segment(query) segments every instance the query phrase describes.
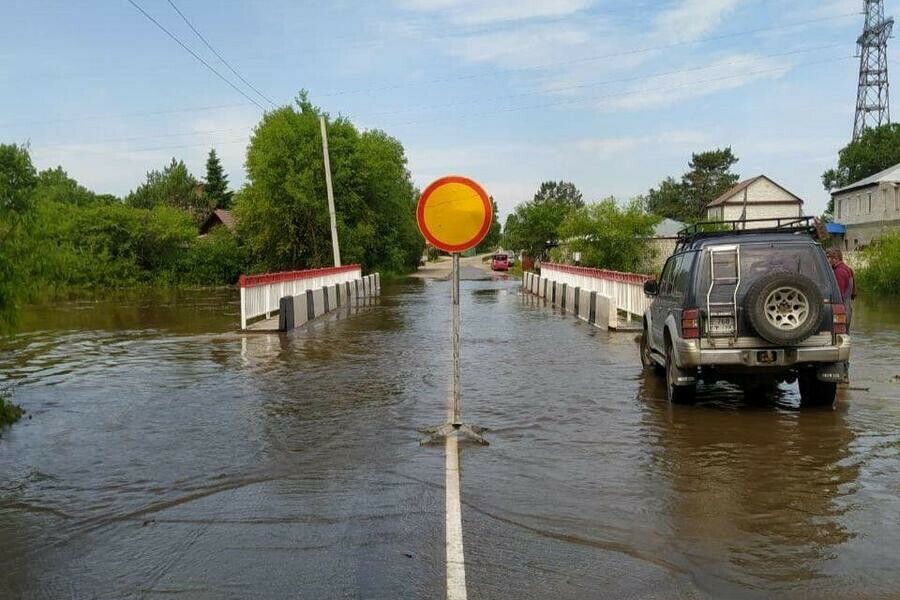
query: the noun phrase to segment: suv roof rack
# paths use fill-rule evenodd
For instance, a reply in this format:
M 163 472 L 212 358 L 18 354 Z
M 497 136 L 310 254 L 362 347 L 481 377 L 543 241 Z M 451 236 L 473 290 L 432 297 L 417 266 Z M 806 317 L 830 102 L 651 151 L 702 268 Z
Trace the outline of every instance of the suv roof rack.
M 677 233 L 676 253 L 688 248 L 697 240 L 725 236 L 773 233 L 798 233 L 807 234 L 816 239 L 823 239 L 823 226 L 815 216 L 778 218 L 708 221 L 699 222 L 683 229 Z M 746 228 L 748 224 L 761 223 L 770 224 L 774 222 L 774 226 Z

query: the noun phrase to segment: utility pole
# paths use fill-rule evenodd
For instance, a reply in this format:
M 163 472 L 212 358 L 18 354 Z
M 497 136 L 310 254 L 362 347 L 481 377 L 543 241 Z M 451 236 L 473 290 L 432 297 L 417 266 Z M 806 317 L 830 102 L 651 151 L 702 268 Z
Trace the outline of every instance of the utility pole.
M 335 267 L 340 267 L 341 263 L 338 236 L 336 226 L 336 218 L 330 164 L 326 125 L 326 121 L 324 116 L 320 116 L 320 121 L 322 138 L 324 162 L 328 203 L 330 219 L 331 235 L 333 251 L 333 259 Z
M 887 41 L 891 37 L 894 19 L 884 17 L 884 0 L 863 0 L 864 4 L 865 23 L 863 32 L 857 41 L 860 60 L 858 91 L 853 139 L 857 141 L 866 129 L 890 123 Z

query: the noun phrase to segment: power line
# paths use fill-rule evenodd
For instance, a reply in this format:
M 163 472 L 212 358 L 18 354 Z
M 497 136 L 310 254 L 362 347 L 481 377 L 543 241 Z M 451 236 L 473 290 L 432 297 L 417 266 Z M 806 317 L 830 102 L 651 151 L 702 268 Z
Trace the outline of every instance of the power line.
M 180 10 L 176 5 L 173 0 L 168 0 L 169 5 L 173 8 L 189 27 L 214 55 L 241 81 L 258 95 L 274 107 L 277 107 L 276 103 L 261 92 L 241 75 L 210 43 L 197 29 Z
M 210 142 L 194 143 L 178 145 L 136 148 L 132 149 L 121 149 L 105 151 L 103 150 L 82 150 L 84 152 L 95 155 L 120 155 L 128 153 L 132 153 L 173 150 L 198 147 L 208 147 L 212 145 L 218 146 L 231 145 L 239 143 L 248 143 L 248 138 L 244 137 L 214 142 Z M 39 151 L 45 148 L 44 146 L 36 146 L 34 150 Z
M 725 76 L 692 81 L 676 85 L 670 85 L 640 90 L 641 93 L 656 92 L 665 92 L 712 83 L 779 72 L 800 67 L 824 64 L 842 61 L 855 58 L 854 56 L 843 56 L 841 57 L 795 64 L 791 66 L 756 70 Z M 512 112 L 537 110 L 613 98 L 618 98 L 627 95 L 619 92 L 545 103 L 520 106 L 502 107 L 492 110 L 475 113 L 463 113 L 454 117 L 477 117 Z M 147 147 L 130 150 L 100 151 L 87 151 L 93 154 L 102 155 L 126 152 L 145 152 L 180 149 L 216 145 L 229 145 L 248 141 L 247 137 L 218 142 L 208 142 L 169 146 Z M 420 119 L 390 124 L 388 126 L 394 127 L 431 122 L 431 119 Z
M 126 113 L 94 115 L 86 115 L 75 117 L 69 117 L 56 119 L 25 121 L 17 121 L 0 123 L 0 126 L 5 127 L 19 125 L 39 125 L 83 121 L 150 116 L 180 113 L 183 112 L 194 112 L 242 107 L 248 106 L 248 103 L 233 103 L 231 104 L 214 105 L 147 111 L 142 111 Z
M 487 72 L 434 79 L 422 82 L 403 84 L 396 84 L 351 90 L 345 90 L 324 94 L 319 94 L 319 97 L 328 97 L 394 90 L 409 87 L 419 87 L 436 84 L 493 77 L 501 74 L 543 70 L 641 54 L 680 47 L 700 44 L 738 37 L 808 25 L 826 21 L 858 16 L 857 12 L 825 17 L 773 26 L 751 29 L 688 41 L 683 41 L 622 51 L 570 60 L 546 63 L 529 67 L 497 69 Z
M 234 132 L 238 131 L 247 132 L 251 130 L 254 126 L 247 126 L 245 127 L 240 127 L 217 129 L 161 134 L 145 136 L 138 136 L 119 138 L 109 138 L 84 141 L 75 141 L 43 143 L 39 142 L 35 145 L 42 148 L 69 146 L 86 146 L 104 144 L 122 143 L 148 140 L 195 136 Z
M 788 67 L 781 67 L 749 71 L 732 75 L 693 81 L 671 86 L 664 86 L 639 90 L 640 93 L 655 92 L 665 92 L 697 85 L 712 83 L 745 77 L 779 72 L 803 66 L 809 66 L 843 61 L 857 58 L 854 56 L 842 56 L 842 57 L 796 64 Z M 467 116 L 478 117 L 510 112 L 538 110 L 599 100 L 626 96 L 626 93 L 618 92 L 606 94 L 539 104 L 509 107 L 475 113 L 462 113 L 454 116 L 463 117 Z M 387 124 L 393 127 L 414 124 L 428 123 L 429 119 L 414 120 Z M 447 115 L 441 115 L 442 119 L 446 120 Z
M 219 78 L 264 112 L 265 108 L 223 75 L 167 29 L 133 0 L 128 0 L 128 2 L 165 33 L 191 55 Z
M 476 99 L 437 105 L 420 106 L 370 114 L 371 117 L 387 116 L 415 111 L 432 110 L 442 108 L 449 108 L 471 104 L 480 104 L 487 100 L 497 100 L 512 99 L 596 87 L 616 83 L 623 83 L 663 77 L 680 74 L 721 68 L 755 61 L 761 59 L 783 57 L 824 50 L 844 46 L 844 42 L 806 48 L 785 52 L 763 55 L 749 55 L 739 60 L 709 64 L 703 66 L 686 68 L 644 75 L 631 76 L 592 82 L 547 88 L 529 92 L 485 98 L 481 97 Z

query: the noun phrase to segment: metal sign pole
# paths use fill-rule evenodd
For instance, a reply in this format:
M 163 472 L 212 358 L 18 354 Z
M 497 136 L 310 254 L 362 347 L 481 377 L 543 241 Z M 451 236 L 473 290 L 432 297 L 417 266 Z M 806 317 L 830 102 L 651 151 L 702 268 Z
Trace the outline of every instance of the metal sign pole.
M 480 434 L 486 429 L 476 426 L 462 423 L 460 412 L 460 257 L 459 253 L 452 253 L 451 285 L 451 330 L 452 366 L 448 412 L 448 422 L 443 425 L 421 430 L 430 435 L 419 442 L 423 445 L 439 442 L 444 438 L 457 432 L 465 437 L 483 445 L 489 444 Z
M 452 253 L 452 333 L 452 359 L 450 423 L 456 426 L 460 425 L 460 299 L 460 258 L 458 253 Z

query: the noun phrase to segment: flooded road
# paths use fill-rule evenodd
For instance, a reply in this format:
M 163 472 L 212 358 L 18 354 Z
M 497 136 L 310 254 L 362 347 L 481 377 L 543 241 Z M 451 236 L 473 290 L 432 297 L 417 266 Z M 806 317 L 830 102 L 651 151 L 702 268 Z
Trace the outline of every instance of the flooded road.
M 238 335 L 237 293 L 225 291 L 129 296 L 107 303 L 75 301 L 29 311 L 22 336 L 0 343 L 0 371 L 31 418 L 2 433 L 0 440 L 0 598 L 441 598 L 445 594 L 444 447 L 419 448 L 420 428 L 443 421 L 448 385 L 449 282 L 412 279 L 387 284 L 374 305 L 335 314 L 287 335 Z M 462 403 L 464 420 L 489 428 L 490 447 L 461 445 L 461 498 L 469 598 L 897 598 L 900 594 L 900 314 L 898 303 L 860 304 L 854 316 L 853 390 L 840 392 L 835 410 L 799 410 L 795 387 L 749 403 L 726 385 L 705 389 L 697 406 L 669 406 L 660 380 L 641 371 L 633 334 L 603 332 L 519 294 L 517 280 L 463 281 Z

